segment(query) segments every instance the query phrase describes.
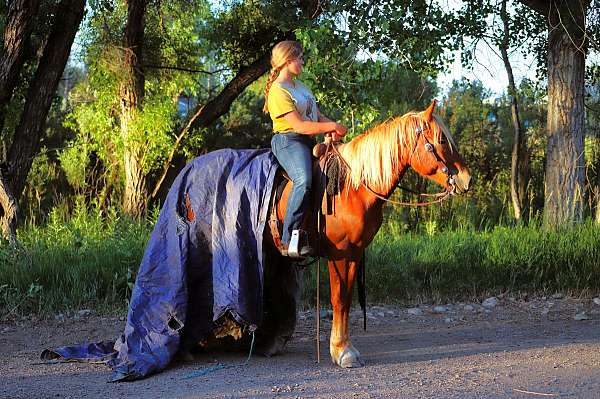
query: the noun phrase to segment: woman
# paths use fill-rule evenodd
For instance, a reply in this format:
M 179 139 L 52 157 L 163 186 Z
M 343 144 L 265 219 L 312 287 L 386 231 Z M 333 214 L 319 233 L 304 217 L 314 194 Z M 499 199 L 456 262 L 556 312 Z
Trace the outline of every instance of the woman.
M 332 121 L 320 113 L 314 96 L 310 90 L 296 78 L 301 74 L 304 62 L 301 44 L 295 41 L 282 41 L 273 47 L 271 61 L 272 69 L 266 84 L 264 112 L 269 113 L 273 123 L 273 136 L 271 142 L 273 152 L 280 164 L 292 180 L 293 186 L 288 201 L 282 236 L 283 254 L 288 256 L 287 250 L 294 230 L 299 230 L 303 219 L 306 202 L 312 181 L 312 170 L 311 151 L 315 141 L 311 136 L 322 133 L 332 133 L 335 142 L 345 135 L 347 128 L 339 123 Z M 314 252 L 306 240 L 299 245 L 298 254 L 302 257 L 310 255 Z M 299 236 L 306 237 L 306 233 Z

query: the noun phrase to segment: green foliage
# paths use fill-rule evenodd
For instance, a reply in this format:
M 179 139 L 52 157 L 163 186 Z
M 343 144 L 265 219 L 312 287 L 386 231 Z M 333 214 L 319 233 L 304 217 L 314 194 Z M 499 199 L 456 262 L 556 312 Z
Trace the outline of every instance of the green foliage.
M 259 1 L 254 0 L 248 1 L 229 0 L 221 3 L 213 18 L 204 25 L 203 37 L 208 38 L 213 53 L 233 70 L 238 70 L 242 67 L 248 65 L 264 54 L 269 52 L 271 47 L 279 41 L 284 39 L 286 32 L 311 23 L 302 12 L 296 3 L 285 1 L 277 1 L 273 0 Z
M 312 89 L 324 114 L 344 122 L 350 127 L 351 131 L 347 138 L 351 138 L 374 124 L 393 116 L 401 115 L 412 109 L 423 109 L 428 105 L 437 89 L 434 82 L 409 69 L 403 63 L 394 60 L 359 58 L 354 49 L 348 46 L 346 36 L 338 31 L 337 24 L 334 20 L 325 20 L 318 27 L 298 30 L 297 35 L 305 50 L 306 65 L 302 78 Z
M 420 0 L 415 1 L 399 0 L 392 0 L 384 2 L 374 2 L 366 0 L 338 0 L 333 3 L 331 13 L 336 15 L 340 30 L 344 32 L 349 48 L 356 54 L 366 53 L 382 55 L 387 59 L 399 61 L 404 68 L 416 71 L 424 76 L 435 76 L 448 60 L 446 50 L 453 50 L 458 43 L 453 36 L 459 27 L 456 18 L 439 3 Z
M 372 301 L 398 301 L 423 295 L 450 297 L 478 296 L 488 291 L 547 290 L 552 291 L 594 289 L 599 289 L 600 267 L 596 261 L 600 242 L 600 228 L 590 220 L 584 225 L 555 232 L 548 232 L 536 226 L 507 228 L 499 227 L 478 233 L 465 230 L 451 231 L 430 235 L 405 234 L 398 236 L 389 233 L 389 227 L 384 227 L 368 251 L 367 282 Z
M 77 134 L 71 145 L 78 148 L 85 146 L 89 157 L 99 157 L 104 172 L 96 174 L 96 178 L 106 181 L 109 176 L 108 184 L 118 190 L 124 171 L 124 148 L 136 148 L 142 154 L 140 161 L 145 175 L 161 168 L 175 141 L 174 133 L 182 122 L 180 111 L 180 95 L 196 96 L 200 99 L 207 95 L 200 90 L 205 77 L 199 73 L 191 73 L 185 69 L 200 70 L 203 66 L 203 59 L 207 56 L 205 40 L 200 35 L 201 25 L 199 21 L 205 20 L 210 12 L 208 1 L 203 0 L 166 2 L 160 2 L 147 8 L 143 61 L 145 84 L 143 101 L 141 110 L 129 127 L 126 142 L 121 134 L 120 123 L 119 85 L 122 77 L 123 51 L 121 47 L 122 33 L 126 19 L 126 5 L 122 0 L 96 3 L 83 31 L 81 42 L 85 45 L 84 59 L 88 67 L 86 77 L 71 91 L 70 100 L 72 108 L 64 124 Z M 61 161 L 73 187 L 79 186 L 74 180 L 79 180 L 86 164 L 83 160 L 84 154 L 77 154 L 81 161 L 79 169 L 73 161 L 75 156 L 74 151 L 64 150 Z M 115 181 L 114 176 L 122 176 Z M 92 182 L 95 187 L 99 182 Z
M 498 227 L 480 232 L 466 230 L 438 231 L 434 223 L 428 224 L 428 234 L 407 233 L 397 220 L 388 219 L 367 251 L 367 289 L 369 302 L 386 302 L 413 301 L 425 297 L 463 298 L 483 295 L 490 291 L 545 290 L 552 291 L 600 289 L 600 266 L 597 261 L 600 254 L 600 227 L 591 221 L 579 226 L 550 233 L 536 226 Z M 0 318 L 5 319 L 32 312 L 44 314 L 94 307 L 103 310 L 125 309 L 152 225 L 158 216 L 156 209 L 148 221 L 136 222 L 121 217 L 113 210 L 86 207 L 81 196 L 72 212 L 59 206 L 51 212 L 47 224 L 42 227 L 31 226 L 18 232 L 22 246 L 16 249 L 0 241 Z M 303 299 L 306 304 L 313 302 L 316 289 L 314 267 L 306 270 Z M 328 281 L 327 268 L 322 268 L 322 293 L 326 292 Z
M 68 146 L 61 151 L 58 156 L 61 167 L 65 173 L 68 183 L 74 188 L 76 192 L 82 192 L 86 187 L 86 180 L 90 155 L 87 143 L 76 141 L 71 141 Z
M 106 213 L 100 209 L 87 209 L 81 197 L 73 212 L 60 208 L 54 208 L 50 214 L 47 225 L 40 227 L 31 226 L 18 232 L 22 247 L 15 249 L 4 242 L 0 243 L 0 319 L 31 312 L 44 313 L 89 307 L 123 308 L 127 305 L 132 283 L 150 231 L 150 225 L 146 223 L 135 223 L 120 217 L 113 209 Z
M 501 131 L 498 127 L 497 107 L 489 101 L 490 95 L 480 82 L 455 82 L 448 95 L 442 114 L 459 147 L 460 152 L 469 168 L 476 183 L 470 196 L 474 198 L 480 208 L 484 209 L 489 217 L 497 220 L 499 213 L 492 214 L 493 210 L 499 211 L 509 192 L 510 172 L 510 147 L 508 139 L 511 130 Z

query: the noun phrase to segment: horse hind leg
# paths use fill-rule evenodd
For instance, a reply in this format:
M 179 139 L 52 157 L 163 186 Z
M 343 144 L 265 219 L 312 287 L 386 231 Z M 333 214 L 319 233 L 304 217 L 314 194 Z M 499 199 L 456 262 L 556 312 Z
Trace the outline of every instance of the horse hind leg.
M 301 270 L 293 265 L 289 259 L 281 256 L 275 248 L 269 248 L 265 251 L 264 308 L 263 322 L 257 332 L 257 352 L 269 357 L 281 353 L 294 333 L 297 319 L 297 309 L 300 298 L 303 274 Z
M 330 354 L 333 363 L 344 368 L 351 368 L 364 366 L 360 354 L 351 342 L 349 334 L 349 316 L 352 299 L 352 290 L 356 277 L 357 269 L 359 266 L 359 262 L 352 261 L 344 260 L 329 261 L 329 265 L 331 296 L 331 301 L 333 309 L 333 320 L 330 341 Z

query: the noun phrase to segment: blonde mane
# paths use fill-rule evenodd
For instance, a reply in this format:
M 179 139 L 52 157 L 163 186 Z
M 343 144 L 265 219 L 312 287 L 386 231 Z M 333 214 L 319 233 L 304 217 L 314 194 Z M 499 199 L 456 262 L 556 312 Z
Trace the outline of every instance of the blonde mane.
M 427 123 L 418 112 L 410 112 L 400 117 L 392 118 L 366 131 L 347 143 L 339 147 L 339 151 L 351 169 L 346 172 L 346 185 L 357 190 L 362 183 L 373 189 L 382 191 L 392 186 L 398 178 L 399 168 L 399 162 L 403 156 L 408 155 L 404 152 L 413 150 L 416 137 L 415 131 L 417 128 L 424 129 Z M 428 124 L 434 133 L 434 144 L 439 144 L 443 134 L 453 149 L 454 141 L 440 117 L 434 114 L 434 121 Z

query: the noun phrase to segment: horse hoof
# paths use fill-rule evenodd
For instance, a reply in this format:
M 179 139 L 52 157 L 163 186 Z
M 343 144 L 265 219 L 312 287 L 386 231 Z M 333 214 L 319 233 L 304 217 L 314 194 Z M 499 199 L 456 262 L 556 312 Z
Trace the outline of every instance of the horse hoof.
M 192 353 L 191 352 L 186 350 L 187 351 L 179 351 L 175 356 L 175 360 L 180 361 L 178 362 L 186 363 L 195 361 L 195 359 Z
M 257 352 L 262 355 L 266 357 L 271 357 L 282 353 L 287 343 L 288 339 L 281 337 L 277 337 L 267 344 L 257 348 Z
M 343 368 L 356 368 L 361 367 L 364 365 L 357 350 L 349 347 L 347 347 L 342 352 L 336 362 L 334 359 L 334 363 Z

